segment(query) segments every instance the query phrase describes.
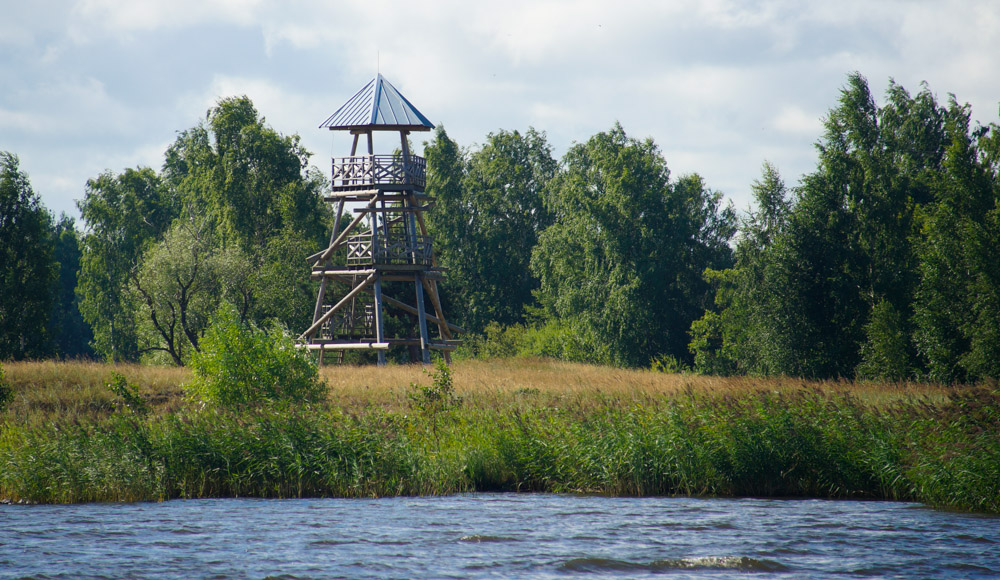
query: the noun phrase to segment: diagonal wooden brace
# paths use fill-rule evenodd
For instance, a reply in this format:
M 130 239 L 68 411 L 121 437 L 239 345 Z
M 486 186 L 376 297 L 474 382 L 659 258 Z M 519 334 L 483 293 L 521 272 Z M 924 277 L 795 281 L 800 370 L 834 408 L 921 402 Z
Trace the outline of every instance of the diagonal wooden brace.
M 312 337 L 321 326 L 339 310 L 344 307 L 347 303 L 359 293 L 374 282 L 378 273 L 372 273 L 357 286 L 353 288 L 350 292 L 328 311 L 311 325 L 307 330 L 300 335 L 299 339 L 308 339 Z
M 346 238 L 351 231 L 365 218 L 367 214 L 361 213 L 340 233 L 334 241 L 332 241 L 328 248 L 322 251 L 312 255 L 307 258 L 307 263 L 314 264 L 327 259 L 336 251 Z M 373 208 L 379 199 L 375 197 L 367 204 L 366 208 Z

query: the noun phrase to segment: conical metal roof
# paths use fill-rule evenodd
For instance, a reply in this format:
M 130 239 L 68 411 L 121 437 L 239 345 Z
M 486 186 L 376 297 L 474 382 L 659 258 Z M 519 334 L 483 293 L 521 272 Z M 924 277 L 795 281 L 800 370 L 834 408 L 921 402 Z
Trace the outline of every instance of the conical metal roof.
M 379 74 L 319 126 L 333 130 L 351 130 L 356 129 L 428 131 L 435 126 L 407 100 L 394 86 Z

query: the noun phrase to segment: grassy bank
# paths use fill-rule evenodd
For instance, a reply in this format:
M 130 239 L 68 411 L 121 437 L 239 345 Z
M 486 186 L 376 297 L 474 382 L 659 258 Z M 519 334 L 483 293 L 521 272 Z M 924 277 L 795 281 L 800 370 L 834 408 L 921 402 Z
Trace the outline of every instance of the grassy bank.
M 946 388 L 916 384 L 885 385 L 684 376 L 531 360 L 461 362 L 453 368 L 454 397 L 436 398 L 410 384 L 432 385 L 432 379 L 416 367 L 323 369 L 330 387 L 327 401 L 309 406 L 270 405 L 225 412 L 185 402 L 180 385 L 188 378 L 185 370 L 72 363 L 22 363 L 5 365 L 13 395 L 0 428 L 0 498 L 46 502 L 159 500 L 179 497 L 256 496 L 271 497 L 436 494 L 483 490 L 568 492 L 634 495 L 666 494 L 901 499 L 981 512 L 1000 512 L 1000 393 L 993 387 Z M 145 416 L 125 408 L 105 386 L 114 370 L 124 375 L 150 405 Z

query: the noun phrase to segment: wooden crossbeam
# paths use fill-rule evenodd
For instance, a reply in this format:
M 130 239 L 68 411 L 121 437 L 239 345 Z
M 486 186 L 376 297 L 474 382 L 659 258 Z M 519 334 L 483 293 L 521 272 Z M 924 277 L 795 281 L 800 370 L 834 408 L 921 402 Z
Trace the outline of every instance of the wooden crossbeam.
M 356 208 L 351 211 L 358 213 L 377 213 L 381 212 L 392 213 L 415 212 L 425 211 L 434 207 L 430 204 L 421 206 L 403 207 L 368 208 Z
M 427 345 L 430 350 L 438 350 L 451 351 L 455 350 L 461 341 L 432 341 L 428 341 Z M 411 345 L 418 346 L 422 343 L 419 338 L 410 338 L 404 339 L 394 338 L 390 338 L 385 341 L 391 346 L 407 346 Z
M 357 343 L 311 343 L 304 346 L 310 350 L 346 350 L 363 349 L 386 350 L 390 349 L 390 343 L 386 342 L 361 342 Z
M 415 316 L 419 314 L 418 309 L 414 307 L 392 298 L 383 294 L 382 299 L 388 305 L 397 308 Z M 439 326 L 444 325 L 450 330 L 461 333 L 466 332 L 462 328 L 442 320 L 428 313 L 424 314 L 425 319 Z M 450 336 L 450 332 L 447 334 Z

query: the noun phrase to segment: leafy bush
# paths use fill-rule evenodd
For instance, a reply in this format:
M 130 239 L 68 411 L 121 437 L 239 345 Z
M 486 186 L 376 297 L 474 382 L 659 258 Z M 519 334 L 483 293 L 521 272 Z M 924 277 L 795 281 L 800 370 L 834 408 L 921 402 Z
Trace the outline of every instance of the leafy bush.
M 423 412 L 433 414 L 461 405 L 461 398 L 455 395 L 453 381 L 450 368 L 442 359 L 436 359 L 434 370 L 426 373 L 432 378 L 432 385 L 428 386 L 411 383 L 411 391 L 408 396 L 413 406 Z
M 494 322 L 490 322 L 481 333 L 474 333 L 463 337 L 463 343 L 456 354 L 457 358 L 475 358 L 480 359 L 503 358 L 517 357 L 522 347 L 523 339 L 527 328 L 519 323 L 507 326 Z
M 651 370 L 662 373 L 676 374 L 689 373 L 692 369 L 672 355 L 662 354 L 651 359 Z
M 546 322 L 532 325 L 519 324 L 505 325 L 491 323 L 480 333 L 467 336 L 457 354 L 459 358 L 491 359 L 496 358 L 525 357 L 542 357 L 569 361 L 602 364 L 610 364 L 606 347 L 580 327 L 558 321 L 551 320 Z
M 233 306 L 225 303 L 218 311 L 200 344 L 200 352 L 193 356 L 191 362 L 195 377 L 183 387 L 189 396 L 204 403 L 228 407 L 271 401 L 312 402 L 325 398 L 326 384 L 320 379 L 318 368 L 306 351 L 298 349 L 288 332 L 276 324 L 266 331 L 242 322 Z
M 126 408 L 136 415 L 145 416 L 149 414 L 149 407 L 144 398 L 140 395 L 136 386 L 128 384 L 124 376 L 116 372 L 112 374 L 111 381 L 106 384 L 109 391 L 120 399 L 115 403 L 117 408 Z

